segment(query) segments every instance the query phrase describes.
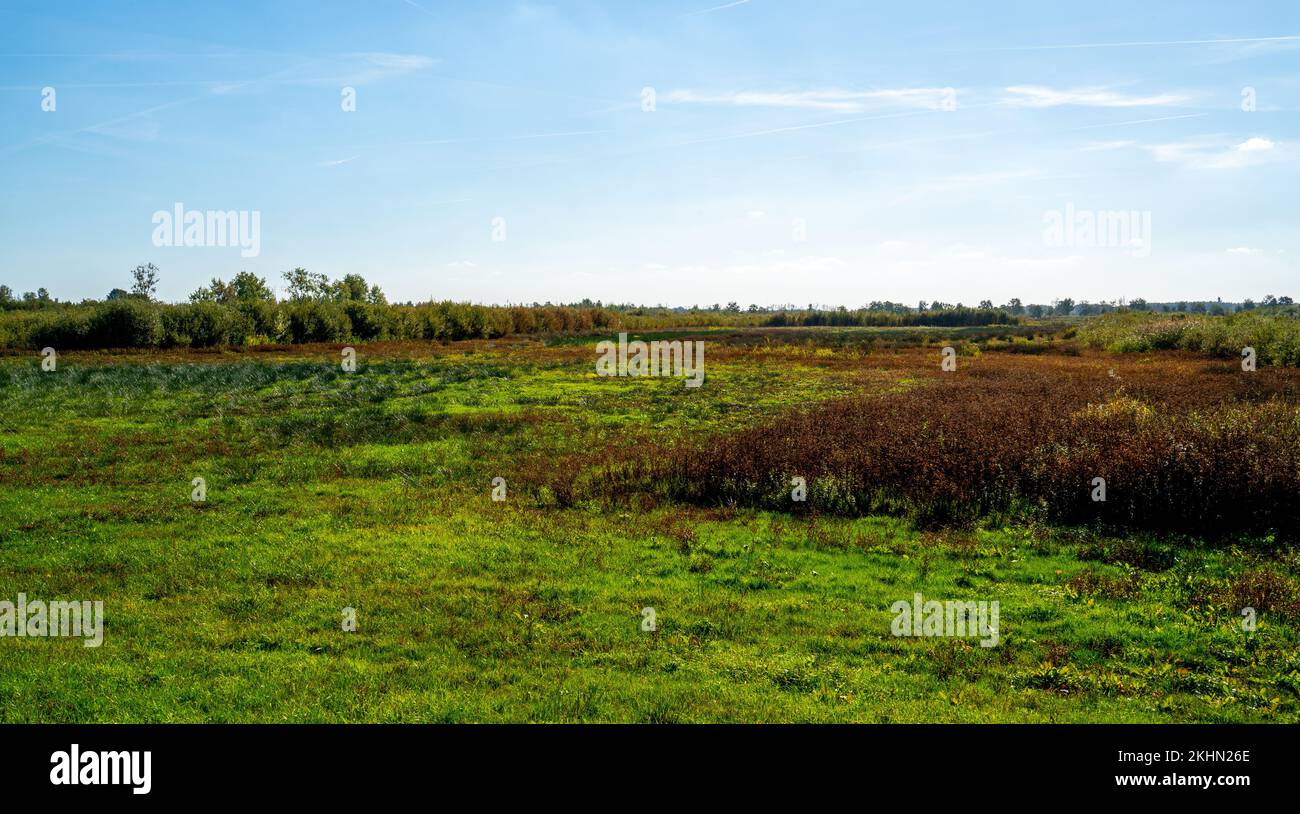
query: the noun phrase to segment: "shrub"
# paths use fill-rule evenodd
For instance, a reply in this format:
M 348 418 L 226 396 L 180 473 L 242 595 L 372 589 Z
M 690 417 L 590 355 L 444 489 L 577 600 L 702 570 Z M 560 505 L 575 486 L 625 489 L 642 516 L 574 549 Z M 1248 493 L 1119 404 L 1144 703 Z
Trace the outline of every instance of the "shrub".
M 250 322 L 238 309 L 213 303 L 202 302 L 188 305 L 179 305 L 164 309 L 161 314 L 163 333 L 162 344 L 169 346 L 192 347 L 204 347 L 240 345 L 245 343 L 250 333 Z
M 343 308 L 349 320 L 353 337 L 360 341 L 368 341 L 388 338 L 390 320 L 388 315 L 389 309 L 383 306 L 370 304 L 362 301 L 350 300 L 343 303 Z
M 162 321 L 157 308 L 143 299 L 127 298 L 113 300 L 100 304 L 91 312 L 84 341 L 86 347 L 111 348 L 152 347 L 160 344 L 163 337 Z M 79 325 L 72 324 L 73 330 L 79 330 Z
M 250 336 L 260 336 L 275 340 L 283 333 L 287 323 L 283 324 L 278 318 L 279 312 L 275 303 L 264 300 L 251 300 L 247 299 L 238 301 L 234 306 L 244 318 Z
M 64 311 L 42 311 L 31 315 L 28 343 L 30 347 L 39 348 L 50 346 L 57 348 L 83 348 L 93 346 L 89 339 L 92 308 L 77 308 Z
M 224 299 L 198 297 L 194 303 L 174 305 L 155 303 L 127 295 L 102 303 L 52 303 L 43 308 L 0 311 L 0 348 L 91 348 L 167 346 L 198 347 L 266 341 L 287 342 L 330 342 L 393 339 L 445 341 L 502 337 L 511 333 L 573 332 L 622 326 L 621 314 L 603 309 L 544 306 L 508 308 L 449 302 L 397 305 L 353 299 L 340 302 L 324 300 L 302 300 L 278 304 L 262 298 Z
M 283 306 L 288 323 L 289 335 L 293 343 L 318 342 L 336 342 L 347 341 L 352 333 L 352 326 L 347 314 L 340 305 L 331 302 L 319 301 L 301 301 Z
M 1177 349 L 1223 357 L 1238 357 L 1246 346 L 1255 348 L 1258 364 L 1300 366 L 1300 319 L 1285 312 L 1246 311 L 1222 316 L 1175 314 L 1159 314 L 1152 312 L 1121 312 L 1099 316 L 1084 323 L 1080 335 L 1088 346 L 1118 352 L 1142 352 Z

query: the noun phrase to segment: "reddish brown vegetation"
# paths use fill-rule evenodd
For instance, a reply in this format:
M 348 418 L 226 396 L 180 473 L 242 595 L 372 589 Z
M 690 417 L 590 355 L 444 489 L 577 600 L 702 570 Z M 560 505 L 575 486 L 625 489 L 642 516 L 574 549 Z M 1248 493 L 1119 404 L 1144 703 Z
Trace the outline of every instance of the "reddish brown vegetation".
M 1295 620 L 1300 619 L 1300 586 L 1295 579 L 1270 570 L 1256 569 L 1238 575 L 1229 580 L 1226 586 L 1214 595 L 1215 601 L 1235 610 L 1250 607 L 1261 613 L 1272 613 L 1287 619 Z
M 639 453 L 607 456 L 596 477 L 551 486 L 555 490 L 617 498 L 646 491 L 705 505 L 745 504 L 784 510 L 808 509 L 836 513 L 901 512 L 938 524 L 1005 512 L 1028 512 L 1067 522 L 1097 522 L 1213 536 L 1236 532 L 1275 532 L 1288 539 L 1296 536 L 1296 507 L 1300 505 L 1300 423 L 1297 412 L 1300 373 L 1272 368 L 1248 374 L 1189 357 L 1170 355 L 1143 363 L 1108 356 L 1060 357 L 991 356 L 962 362 L 957 373 L 938 373 L 937 353 L 919 351 L 912 357 L 926 382 L 904 393 L 833 400 L 746 431 Z M 807 503 L 792 503 L 790 479 L 797 474 L 808 479 Z M 1106 479 L 1106 501 L 1092 500 L 1095 477 Z

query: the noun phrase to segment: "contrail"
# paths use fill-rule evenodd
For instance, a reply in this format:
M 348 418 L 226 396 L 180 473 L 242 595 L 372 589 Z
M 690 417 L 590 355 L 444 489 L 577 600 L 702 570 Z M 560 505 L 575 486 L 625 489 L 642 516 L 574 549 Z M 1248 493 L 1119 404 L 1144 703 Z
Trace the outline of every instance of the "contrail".
M 608 130 L 581 130 L 579 131 L 555 132 L 549 132 L 516 136 L 500 137 L 509 140 L 524 140 L 583 135 L 606 134 L 614 131 Z
M 1272 37 L 1203 39 L 1195 40 L 1161 41 L 1139 41 L 1108 43 L 1063 44 L 1022 46 L 1010 46 L 991 50 L 1042 50 L 1135 47 L 1244 43 L 1265 42 L 1293 41 L 1300 40 L 1300 34 Z
M 403 0 L 404 3 L 418 10 L 426 15 L 437 19 L 439 16 L 411 0 Z
M 681 16 L 685 17 L 701 15 L 742 5 L 749 3 L 752 0 L 734 0 L 736 1 L 713 7 L 682 14 Z
M 158 104 L 107 120 L 60 133 L 51 133 L 35 137 L 27 142 L 0 147 L 0 153 L 9 153 L 35 145 L 49 143 L 55 139 L 90 132 L 98 132 L 98 128 L 103 128 L 173 107 L 189 104 L 212 97 L 210 92 Z M 236 88 L 251 84 L 268 81 L 281 74 L 301 68 L 303 64 L 299 64 L 266 75 L 260 78 L 239 81 L 231 84 L 229 88 Z
M 1179 115 L 1115 122 L 1111 122 L 1067 128 L 1064 128 L 1061 132 L 1118 126 L 1166 121 L 1191 118 L 1202 117 L 1209 115 L 1208 113 L 1195 113 Z

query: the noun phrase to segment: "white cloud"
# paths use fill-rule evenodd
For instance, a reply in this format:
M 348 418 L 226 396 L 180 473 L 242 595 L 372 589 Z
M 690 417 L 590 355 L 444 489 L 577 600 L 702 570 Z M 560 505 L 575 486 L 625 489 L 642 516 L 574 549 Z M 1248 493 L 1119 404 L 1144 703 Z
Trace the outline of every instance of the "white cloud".
M 1187 97 L 1168 93 L 1151 96 L 1139 96 L 1127 95 L 1103 88 L 1057 89 L 1039 85 L 1010 86 L 1004 90 L 1013 96 L 1004 99 L 1004 103 L 1015 107 L 1041 108 L 1063 106 L 1074 106 L 1119 108 L 1172 105 L 1185 101 Z
M 956 91 L 951 88 L 918 88 L 857 91 L 831 88 L 793 91 L 736 91 L 716 93 L 701 92 L 689 89 L 673 90 L 660 99 L 671 103 L 715 104 L 750 107 L 773 107 L 824 110 L 839 112 L 858 112 L 890 105 L 933 110 L 951 108 L 955 101 Z
M 1259 249 L 1247 247 L 1236 247 L 1227 249 L 1227 253 L 1248 255 L 1259 253 Z
M 1272 43 L 1285 43 L 1300 40 L 1300 34 L 1268 37 L 1250 37 L 1180 40 L 1112 42 L 1018 46 L 1011 47 L 1000 50 L 1051 50 L 1074 49 L 1121 48 L 1160 46 L 1178 46 L 1206 44 L 1210 45 Z
M 1236 143 L 1221 137 L 1206 137 L 1196 140 L 1156 145 L 1146 147 L 1157 161 L 1175 163 L 1194 169 L 1238 169 L 1256 165 L 1275 159 L 1281 155 L 1278 142 L 1262 137 L 1254 137 Z
M 1242 152 L 1259 152 L 1272 150 L 1275 146 L 1275 142 L 1270 139 L 1259 137 L 1253 137 L 1238 145 L 1236 149 Z
M 1084 152 L 1107 151 L 1123 149 L 1127 147 L 1134 146 L 1137 142 L 1130 140 L 1111 140 L 1113 141 L 1091 142 L 1083 147 Z

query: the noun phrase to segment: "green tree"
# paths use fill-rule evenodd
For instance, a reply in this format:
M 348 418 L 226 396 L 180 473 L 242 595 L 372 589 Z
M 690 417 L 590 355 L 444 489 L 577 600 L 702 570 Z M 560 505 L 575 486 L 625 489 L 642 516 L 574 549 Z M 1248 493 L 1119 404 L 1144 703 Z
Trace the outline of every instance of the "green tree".
M 196 303 L 206 302 L 223 304 L 227 304 L 233 301 L 235 297 L 235 291 L 233 285 L 229 284 L 218 278 L 213 278 L 209 286 L 201 287 L 190 295 L 191 302 Z
M 231 284 L 234 290 L 234 297 L 241 302 L 252 302 L 256 301 L 275 302 L 275 297 L 265 279 L 247 271 L 241 271 L 232 279 Z
M 331 285 L 333 297 L 336 301 L 343 302 L 355 301 L 362 302 L 366 300 L 368 292 L 368 284 L 361 275 L 349 274 Z
M 298 267 L 282 274 L 287 284 L 290 299 L 296 302 L 324 299 L 328 296 L 330 289 L 328 277 L 324 274 L 310 272 L 303 268 Z
M 159 268 L 151 263 L 139 265 L 131 271 L 133 282 L 131 289 L 131 294 L 142 299 L 152 300 L 157 288 Z

